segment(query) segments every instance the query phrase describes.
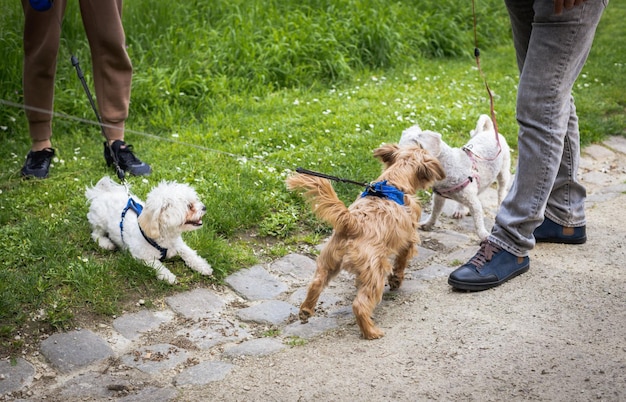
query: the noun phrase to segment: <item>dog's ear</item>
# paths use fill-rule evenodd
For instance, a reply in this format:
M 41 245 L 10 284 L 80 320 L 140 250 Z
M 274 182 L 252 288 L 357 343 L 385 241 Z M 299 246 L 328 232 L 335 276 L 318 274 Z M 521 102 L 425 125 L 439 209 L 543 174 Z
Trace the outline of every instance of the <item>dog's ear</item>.
M 419 134 L 419 141 L 423 147 L 430 152 L 433 156 L 438 157 L 441 152 L 441 146 L 442 138 L 441 134 L 433 131 L 425 131 Z
M 151 208 L 146 206 L 141 213 L 138 218 L 138 223 L 141 228 L 148 237 L 153 238 L 158 238 L 160 235 L 160 214 L 161 208 Z
M 421 164 L 419 164 L 418 168 L 416 173 L 418 178 L 418 182 L 424 184 L 424 188 L 428 187 L 432 183 L 436 181 L 443 180 L 446 176 L 445 172 L 443 168 L 438 159 L 426 152 L 423 155 L 423 159 Z
M 477 133 L 487 131 L 493 131 L 494 129 L 494 125 L 492 120 L 490 116 L 483 114 L 478 117 L 479 118 L 477 122 L 476 128 L 472 134 L 472 136 Z
M 373 151 L 373 155 L 380 160 L 387 166 L 392 165 L 396 158 L 396 153 L 399 149 L 399 146 L 396 144 L 386 144 L 378 148 Z
M 418 124 L 415 125 L 406 129 L 402 132 L 401 137 L 398 143 L 401 146 L 413 144 L 418 143 L 416 139 L 416 138 L 422 131 Z

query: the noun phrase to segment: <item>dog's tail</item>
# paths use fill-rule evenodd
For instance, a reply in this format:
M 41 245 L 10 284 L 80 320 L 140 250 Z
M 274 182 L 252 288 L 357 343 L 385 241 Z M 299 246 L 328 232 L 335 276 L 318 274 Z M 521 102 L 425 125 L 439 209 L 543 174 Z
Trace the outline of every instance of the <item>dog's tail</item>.
M 298 190 L 303 191 L 303 196 L 310 204 L 314 213 L 321 219 L 331 224 L 334 229 L 349 234 L 356 234 L 360 229 L 356 219 L 352 216 L 344 203 L 338 198 L 336 193 L 329 180 L 311 175 L 296 173 L 287 178 L 286 183 L 289 191 Z
M 109 176 L 105 176 L 97 182 L 95 186 L 86 188 L 85 195 L 88 200 L 92 200 L 99 194 L 106 192 L 111 192 L 120 188 L 124 188 L 119 184 L 115 183 Z
M 472 138 L 475 134 L 482 132 L 489 131 L 493 131 L 494 129 L 493 121 L 492 121 L 491 117 L 485 114 L 483 114 L 479 116 L 475 130 L 471 130 L 471 134 Z

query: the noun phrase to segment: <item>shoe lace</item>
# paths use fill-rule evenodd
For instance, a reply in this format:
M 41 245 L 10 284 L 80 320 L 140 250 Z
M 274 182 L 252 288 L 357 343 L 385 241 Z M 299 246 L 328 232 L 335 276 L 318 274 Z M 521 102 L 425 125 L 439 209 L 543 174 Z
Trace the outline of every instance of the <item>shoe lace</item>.
M 502 250 L 499 246 L 487 240 L 481 242 L 479 251 L 476 254 L 470 261 L 469 263 L 473 265 L 478 269 L 482 268 L 483 266 L 493 258 L 493 256 Z
M 133 148 L 132 145 L 125 145 L 125 148 L 120 148 L 117 155 L 119 160 L 120 164 L 124 166 L 129 166 L 138 165 L 142 163 L 132 152 Z

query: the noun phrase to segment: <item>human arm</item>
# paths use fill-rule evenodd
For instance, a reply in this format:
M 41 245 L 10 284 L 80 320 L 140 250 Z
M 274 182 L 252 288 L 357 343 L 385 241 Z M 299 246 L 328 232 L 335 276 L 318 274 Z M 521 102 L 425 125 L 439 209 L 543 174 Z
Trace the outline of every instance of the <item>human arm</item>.
M 578 6 L 582 4 L 582 3 L 587 0 L 554 0 L 554 11 L 556 15 L 558 15 L 562 13 L 564 9 L 569 9 L 575 6 Z

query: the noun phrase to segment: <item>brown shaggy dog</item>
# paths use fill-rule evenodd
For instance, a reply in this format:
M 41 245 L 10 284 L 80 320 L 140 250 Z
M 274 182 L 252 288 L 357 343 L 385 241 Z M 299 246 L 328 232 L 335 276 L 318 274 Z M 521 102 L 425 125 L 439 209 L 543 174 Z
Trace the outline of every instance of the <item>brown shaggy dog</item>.
M 417 252 L 415 247 L 419 240 L 417 229 L 421 214 L 421 207 L 414 197 L 417 190 L 429 187 L 434 181 L 443 179 L 445 174 L 441 164 L 418 144 L 400 148 L 397 144 L 388 144 L 374 150 L 374 156 L 380 159 L 384 165 L 382 174 L 372 186 L 378 191 L 366 191 L 348 208 L 337 196 L 330 182 L 326 179 L 304 174 L 294 174 L 286 179 L 288 190 L 301 190 L 318 217 L 330 223 L 334 229 L 331 238 L 318 257 L 316 271 L 305 298 L 300 307 L 299 318 L 305 324 L 313 314 L 320 295 L 331 279 L 343 269 L 356 275 L 357 296 L 353 302 L 353 311 L 364 339 L 375 339 L 384 336 L 383 331 L 376 327 L 371 317 L 374 309 L 381 300 L 386 277 L 392 290 L 399 288 L 404 278 L 404 271 L 410 259 Z M 381 183 L 386 187 L 375 187 Z

